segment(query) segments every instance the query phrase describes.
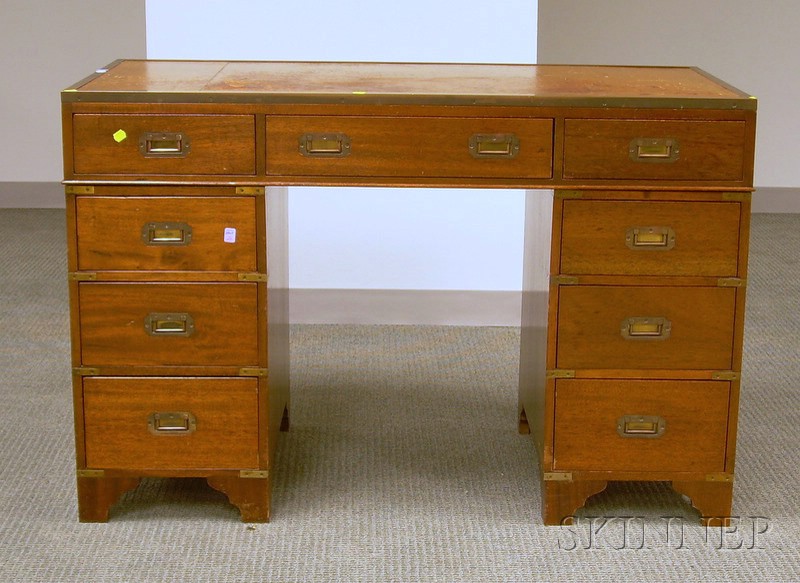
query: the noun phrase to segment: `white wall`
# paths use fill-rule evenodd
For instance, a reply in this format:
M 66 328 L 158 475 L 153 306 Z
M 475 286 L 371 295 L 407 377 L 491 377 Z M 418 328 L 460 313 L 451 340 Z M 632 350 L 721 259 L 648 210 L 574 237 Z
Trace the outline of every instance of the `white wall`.
M 524 201 L 521 191 L 292 188 L 290 196 L 290 286 L 296 288 L 405 289 L 438 290 L 520 290 Z M 149 58 L 277 60 L 321 60 L 532 63 L 536 61 L 536 0 L 469 0 L 458 3 L 410 0 L 400 3 L 364 2 L 360 0 L 342 0 L 338 2 L 263 3 L 241 0 L 200 3 L 187 0 L 147 0 L 147 50 Z
M 538 55 L 540 63 L 560 63 L 686 65 L 698 66 L 759 98 L 755 182 L 757 187 L 800 187 L 800 166 L 795 159 L 800 147 L 800 110 L 796 104 L 800 89 L 800 3 L 795 0 L 771 0 L 764 2 L 749 0 L 671 0 L 667 2 L 644 2 L 640 0 L 539 0 L 539 18 Z

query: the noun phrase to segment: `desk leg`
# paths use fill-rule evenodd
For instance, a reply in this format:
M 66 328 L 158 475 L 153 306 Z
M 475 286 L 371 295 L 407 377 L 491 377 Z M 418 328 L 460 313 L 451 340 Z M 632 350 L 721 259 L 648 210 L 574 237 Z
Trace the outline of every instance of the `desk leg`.
M 110 507 L 114 505 L 122 494 L 137 487 L 141 478 L 134 478 L 78 477 L 77 481 L 79 522 L 108 522 Z
M 583 506 L 589 497 L 603 491 L 607 486 L 607 481 L 600 480 L 574 481 L 542 480 L 542 517 L 545 525 L 555 525 L 570 524 L 572 517 L 576 511 Z
M 729 481 L 672 481 L 672 489 L 690 498 L 692 506 L 701 513 L 701 523 L 706 526 L 730 526 L 732 503 L 733 483 Z
M 525 410 L 521 405 L 520 410 L 518 422 L 518 430 L 519 434 L 523 435 L 527 435 L 531 433 L 530 427 Z
M 289 409 L 288 405 L 285 406 L 281 421 L 280 427 L 280 431 L 285 432 L 289 431 L 290 427 Z
M 240 510 L 242 522 L 268 522 L 270 517 L 271 488 L 269 478 L 245 478 L 222 476 L 212 476 L 207 478 L 207 482 L 213 488 L 226 494 L 230 502 Z

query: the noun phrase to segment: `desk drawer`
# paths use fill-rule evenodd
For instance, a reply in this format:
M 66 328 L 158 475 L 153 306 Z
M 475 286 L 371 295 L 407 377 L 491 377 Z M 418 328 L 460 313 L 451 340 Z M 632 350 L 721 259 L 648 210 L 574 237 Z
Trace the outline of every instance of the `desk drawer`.
M 73 119 L 74 170 L 76 174 L 142 175 L 255 175 L 255 117 L 251 115 L 143 115 L 121 114 L 74 114 Z
M 561 379 L 556 382 L 555 411 L 554 465 L 556 470 L 586 471 L 693 471 L 724 472 L 727 434 L 730 383 L 715 381 L 679 381 L 591 380 Z
M 255 199 L 250 197 L 90 197 L 80 196 L 76 198 L 78 270 L 195 270 L 251 272 L 257 270 L 256 253 L 256 218 Z
M 580 120 L 570 119 L 565 122 L 564 179 L 576 179 L 696 181 L 722 181 L 739 182 L 744 179 L 745 121 Z
M 734 330 L 736 292 L 734 288 L 698 287 L 580 286 L 560 286 L 558 312 L 557 367 L 563 369 L 661 369 L 730 370 Z
M 704 276 L 735 277 L 738 271 L 740 204 L 735 202 L 632 202 L 585 200 L 565 200 L 563 204 L 563 219 L 561 243 L 561 274 Z
M 249 469 L 258 467 L 258 380 L 251 378 L 133 378 L 85 377 L 83 381 L 84 420 L 86 463 L 90 468 L 167 470 L 180 469 Z
M 97 283 L 85 282 L 78 285 L 80 339 L 82 364 L 89 366 L 159 366 L 182 365 L 213 366 L 256 366 L 258 362 L 257 307 L 257 283 Z
M 398 118 L 333 116 L 329 117 L 287 117 L 268 117 L 267 126 L 267 172 L 271 175 L 288 175 L 374 177 L 548 178 L 552 175 L 553 120 L 549 119 L 469 118 Z

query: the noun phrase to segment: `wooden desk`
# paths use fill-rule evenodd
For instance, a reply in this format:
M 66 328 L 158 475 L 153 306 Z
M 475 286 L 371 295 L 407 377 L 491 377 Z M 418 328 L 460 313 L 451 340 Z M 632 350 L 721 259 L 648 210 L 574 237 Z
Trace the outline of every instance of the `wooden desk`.
M 532 434 L 538 450 L 545 524 L 559 524 L 611 480 L 663 480 L 688 496 L 708 521 L 731 514 L 757 101 L 698 70 L 685 68 L 399 64 L 120 61 L 62 92 L 79 513 L 81 521 L 107 521 L 109 507 L 143 476 L 200 476 L 229 496 L 247 522 L 269 520 L 271 474 L 279 430 L 289 428 L 286 206 L 286 185 L 368 185 L 548 189 L 527 194 L 519 411 L 520 432 Z

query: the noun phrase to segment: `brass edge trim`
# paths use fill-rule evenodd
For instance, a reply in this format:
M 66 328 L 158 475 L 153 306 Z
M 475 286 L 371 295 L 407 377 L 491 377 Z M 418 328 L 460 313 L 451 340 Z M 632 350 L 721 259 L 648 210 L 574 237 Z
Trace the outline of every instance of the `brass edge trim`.
M 720 380 L 733 381 L 738 380 L 740 376 L 738 372 L 730 371 L 718 371 L 712 373 L 712 380 Z
M 572 472 L 544 472 L 541 478 L 545 481 L 572 481 Z
M 65 188 L 65 194 L 78 195 L 84 194 L 85 195 L 90 194 L 94 194 L 95 190 L 94 186 L 78 185 L 66 185 Z
M 265 479 L 269 477 L 269 470 L 242 470 L 238 473 L 240 478 L 252 478 Z
M 757 98 L 743 91 L 723 80 L 713 75 L 701 68 L 693 65 L 690 69 L 712 81 L 743 97 L 754 101 Z
M 746 201 L 752 201 L 752 192 L 723 192 L 722 195 L 722 199 L 728 201 L 737 201 L 741 202 Z
M 104 477 L 104 470 L 90 469 L 78 469 L 76 472 L 76 477 L 81 478 L 100 478 Z
M 746 287 L 746 279 L 740 278 L 718 278 L 717 283 L 718 287 Z
M 95 376 L 100 374 L 99 369 L 94 367 L 73 367 L 73 374 L 79 376 Z
M 575 285 L 579 283 L 579 280 L 577 276 L 555 275 L 550 277 L 550 281 L 552 285 Z
M 546 378 L 550 379 L 551 378 L 575 378 L 576 373 L 575 370 L 563 369 L 552 369 L 546 371 Z
M 712 473 L 706 475 L 706 481 L 719 482 L 734 482 L 734 475 L 729 473 L 721 473 Z
M 368 95 L 341 92 L 333 93 L 256 93 L 213 91 L 175 92 L 147 92 L 70 91 L 61 93 L 63 103 L 77 102 L 82 103 L 207 103 L 213 97 L 213 103 L 252 104 L 296 104 L 305 105 L 328 104 L 389 105 L 441 105 L 535 107 L 574 107 L 668 109 L 680 108 L 687 109 L 756 110 L 756 101 L 749 98 L 694 98 L 610 97 L 606 96 L 590 97 L 545 97 L 533 95 L 455 95 L 372 93 Z
M 117 59 L 103 67 L 96 69 L 95 72 L 87 76 L 68 87 L 62 90 L 62 95 L 65 93 L 73 93 L 78 91 L 83 86 L 94 80 L 98 77 L 108 72 L 109 70 L 123 62 L 124 59 Z M 62 101 L 73 101 L 70 99 L 62 98 Z
M 256 187 L 246 187 L 240 186 L 235 189 L 236 194 L 245 195 L 263 195 L 265 192 L 265 188 L 260 186 Z
M 268 376 L 268 368 L 248 367 L 244 367 L 239 369 L 238 376 L 264 377 Z
M 95 281 L 97 278 L 97 274 L 93 272 L 68 272 L 68 280 L 73 281 Z
M 267 274 L 257 273 L 238 273 L 238 281 L 255 282 L 267 282 L 268 278 Z

